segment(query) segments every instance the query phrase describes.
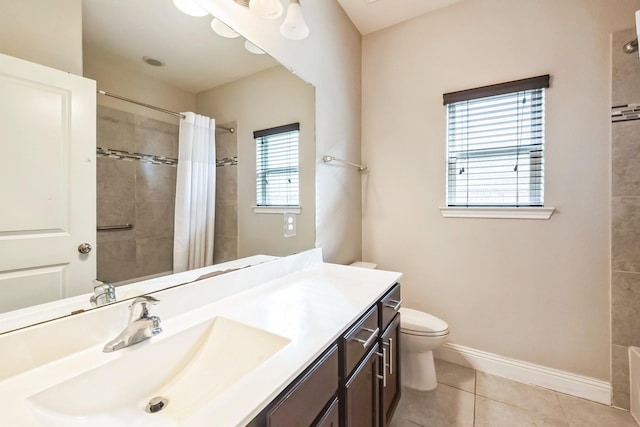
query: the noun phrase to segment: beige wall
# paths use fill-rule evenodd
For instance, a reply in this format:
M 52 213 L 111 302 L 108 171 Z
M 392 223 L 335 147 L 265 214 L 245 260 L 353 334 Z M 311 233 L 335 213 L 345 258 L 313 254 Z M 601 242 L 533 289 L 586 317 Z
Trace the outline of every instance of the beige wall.
M 81 0 L 0 0 L 0 52 L 9 55 L 78 75 L 82 75 L 82 20 Z
M 200 4 L 254 42 L 303 79 L 316 87 L 316 246 L 321 247 L 326 261 L 345 263 L 361 259 L 361 178 L 357 169 L 322 164 L 321 155 L 332 155 L 357 162 L 360 158 L 361 65 L 361 37 L 336 0 L 307 1 L 302 4 L 306 21 L 311 30 L 310 36 L 302 41 L 287 41 L 279 34 L 277 22 L 269 22 L 254 17 L 229 0 L 197 0 Z
M 315 170 L 315 107 L 314 88 L 291 73 L 283 67 L 278 66 L 198 94 L 197 99 L 197 112 L 214 117 L 218 123 L 222 123 L 237 120 L 238 154 L 238 202 L 239 256 L 243 257 L 258 254 L 287 255 L 314 247 L 315 227 L 314 174 Z M 284 238 L 283 214 L 257 214 L 251 209 L 256 203 L 256 183 L 255 179 L 256 151 L 253 131 L 287 124 L 300 122 L 300 194 L 301 212 L 297 217 L 297 236 Z
M 380 267 L 404 272 L 403 297 L 406 306 L 421 309 L 447 320 L 451 330 L 450 341 L 479 350 L 609 381 L 609 129 L 610 33 L 633 25 L 640 0 L 571 0 L 469 0 L 365 37 L 363 41 L 363 160 L 371 170 L 363 191 L 363 258 L 378 263 Z M 445 205 L 445 109 L 442 104 L 443 93 L 549 73 L 553 77 L 547 94 L 545 164 L 545 205 L 556 207 L 557 212 L 549 221 L 531 220 L 444 219 L 437 208 Z

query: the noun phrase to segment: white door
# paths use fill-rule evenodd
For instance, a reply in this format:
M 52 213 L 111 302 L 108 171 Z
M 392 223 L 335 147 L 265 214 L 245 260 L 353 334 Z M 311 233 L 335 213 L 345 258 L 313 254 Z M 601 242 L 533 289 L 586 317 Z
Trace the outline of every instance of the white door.
M 96 92 L 95 81 L 5 55 L 0 55 L 0 312 L 12 310 L 92 291 L 92 280 L 96 275 L 95 239 L 96 235 Z M 78 246 L 87 242 L 94 250 L 86 254 L 79 253 Z

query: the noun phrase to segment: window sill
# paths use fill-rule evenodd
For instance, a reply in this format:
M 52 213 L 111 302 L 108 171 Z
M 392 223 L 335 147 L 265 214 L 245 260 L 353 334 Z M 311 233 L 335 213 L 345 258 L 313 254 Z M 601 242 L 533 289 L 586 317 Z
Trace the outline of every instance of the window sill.
M 440 207 L 441 215 L 446 218 L 482 218 L 505 219 L 525 219 L 548 220 L 554 212 L 555 208 L 551 207 L 521 207 L 517 208 L 507 207 L 500 208 L 496 207 Z
M 281 214 L 286 213 L 301 214 L 301 206 L 252 206 L 254 213 L 263 214 Z

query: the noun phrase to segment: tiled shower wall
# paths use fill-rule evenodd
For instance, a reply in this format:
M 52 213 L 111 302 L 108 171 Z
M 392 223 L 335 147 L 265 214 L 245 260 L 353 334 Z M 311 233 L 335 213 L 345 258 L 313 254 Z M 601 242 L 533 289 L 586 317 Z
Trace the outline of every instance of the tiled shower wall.
M 232 133 L 219 129 L 216 133 L 216 155 L 217 161 L 216 190 L 216 213 L 214 237 L 214 263 L 220 263 L 238 258 L 238 205 L 237 148 L 237 132 Z M 222 127 L 237 129 L 237 122 L 223 123 Z
M 97 112 L 97 146 L 108 151 L 108 157 L 104 154 L 97 156 L 97 227 L 130 224 L 134 227 L 129 230 L 99 231 L 97 235 L 97 278 L 102 281 L 115 282 L 172 271 L 173 237 L 176 175 L 176 162 L 167 161 L 165 165 L 158 162 L 158 156 L 176 160 L 178 153 L 178 125 L 168 123 L 98 105 Z M 144 154 L 131 156 L 125 153 Z
M 633 54 L 623 53 L 622 48 L 624 44 L 636 38 L 635 28 L 614 33 L 612 39 L 612 91 L 611 204 L 611 270 L 612 372 L 613 406 L 629 409 L 630 401 L 628 346 L 640 346 L 640 59 L 637 52 Z

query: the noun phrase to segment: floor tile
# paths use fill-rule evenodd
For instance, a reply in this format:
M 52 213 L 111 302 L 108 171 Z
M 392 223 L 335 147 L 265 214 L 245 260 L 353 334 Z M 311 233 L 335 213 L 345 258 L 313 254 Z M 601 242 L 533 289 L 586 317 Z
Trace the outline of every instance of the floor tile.
M 390 425 L 392 427 L 638 427 L 631 414 L 627 411 L 562 394 L 546 389 L 516 382 L 436 359 L 436 367 L 439 385 L 436 390 L 427 392 L 414 390 L 404 387 L 402 391 L 402 397 Z
M 564 419 L 551 418 L 547 418 L 541 413 L 534 411 L 530 411 L 500 402 L 485 398 L 481 396 L 476 396 L 475 421 L 474 427 L 567 427 L 568 425 Z
M 516 382 L 506 379 L 477 371 L 476 380 L 476 391 L 477 395 L 534 413 L 534 418 L 547 420 L 548 423 L 555 419 L 558 422 L 564 422 L 565 418 L 556 393 L 550 390 L 545 389 Z
M 438 382 L 468 392 L 475 393 L 475 369 L 436 359 L 434 359 L 437 378 Z
M 558 394 L 560 403 L 570 427 L 637 427 L 638 425 L 633 418 L 630 412 L 575 397 L 562 394 Z
M 416 427 L 413 425 L 433 427 L 472 427 L 474 418 L 474 395 L 440 383 L 434 391 L 418 391 L 407 388 L 402 388 L 402 397 L 391 423 L 390 427 Z

